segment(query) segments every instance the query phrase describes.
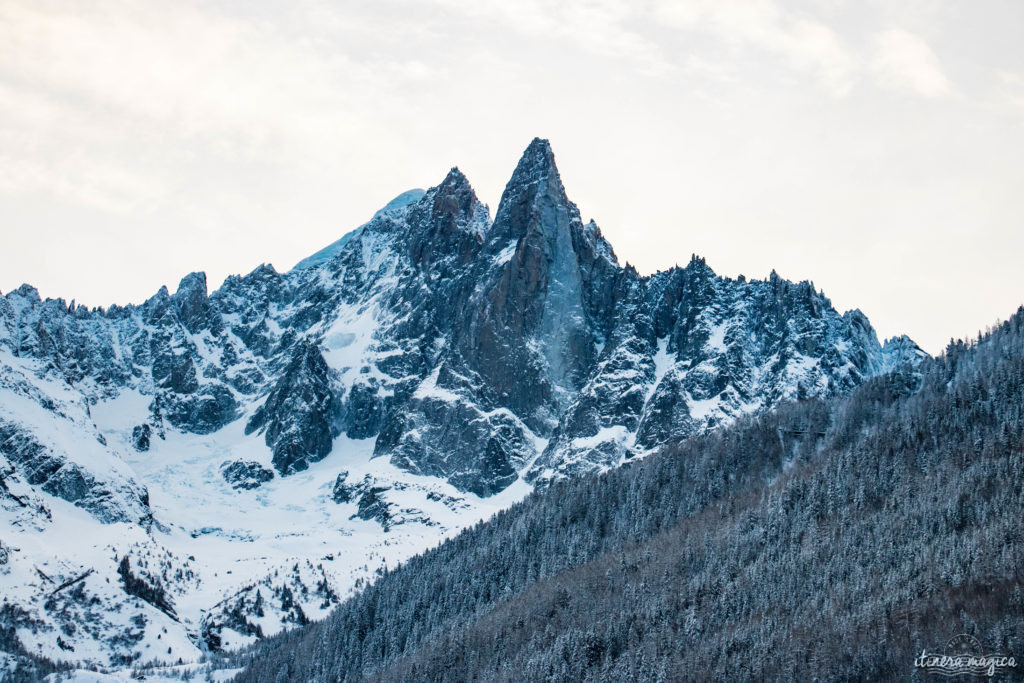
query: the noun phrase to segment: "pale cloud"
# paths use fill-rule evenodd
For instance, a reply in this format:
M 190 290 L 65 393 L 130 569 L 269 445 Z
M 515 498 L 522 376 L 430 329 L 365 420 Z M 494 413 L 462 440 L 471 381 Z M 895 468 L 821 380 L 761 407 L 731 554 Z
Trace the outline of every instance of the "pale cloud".
M 996 69 L 995 74 L 997 81 L 996 105 L 1000 110 L 1008 112 L 1010 116 L 1016 119 L 1024 127 L 1024 77 L 1012 72 L 1001 69 Z
M 544 0 L 519 0 L 515 3 L 504 0 L 431 0 L 439 7 L 485 22 L 499 31 L 511 30 L 527 36 L 535 36 L 564 41 L 593 54 L 630 59 L 646 74 L 661 74 L 672 71 L 674 67 L 654 40 L 631 28 L 629 24 L 644 15 L 635 2 L 627 0 L 564 0 L 554 3 Z
M 37 92 L 80 98 L 80 105 L 107 109 L 110 113 L 159 122 L 182 136 L 229 135 L 257 142 L 304 129 L 321 135 L 326 117 L 346 102 L 358 101 L 371 94 L 380 77 L 395 85 L 429 76 L 423 64 L 414 60 L 362 62 L 337 49 L 331 50 L 307 36 L 291 37 L 268 22 L 241 19 L 189 2 L 142 3 L 101 0 L 88 3 L 3 4 L 0 9 L 0 73 L 11 81 L 32 84 Z
M 48 193 L 59 199 L 69 201 L 110 213 L 126 213 L 156 199 L 160 194 L 160 188 L 148 181 L 146 177 L 137 175 L 119 164 L 109 164 L 76 154 L 69 156 L 57 167 L 49 163 L 36 161 L 30 158 L 8 156 L 0 153 L 0 192 L 23 193 Z
M 711 34 L 726 43 L 776 56 L 797 71 L 809 74 L 836 96 L 845 97 L 857 83 L 866 79 L 883 87 L 930 98 L 950 94 L 953 87 L 928 43 L 920 36 L 906 30 L 896 28 L 875 32 L 863 47 L 852 40 L 844 40 L 827 24 L 799 11 L 790 10 L 771 0 L 697 0 L 690 2 L 678 2 L 674 0 L 656 0 L 653 6 L 654 16 L 665 23 L 687 31 Z
M 880 84 L 891 89 L 907 91 L 930 98 L 948 95 L 954 90 L 949 80 L 943 71 L 938 59 L 928 43 L 919 36 L 902 29 L 890 29 L 877 33 L 873 39 L 873 57 L 870 68 Z
M 105 145 L 111 142 L 110 135 L 90 119 L 50 98 L 40 96 L 24 86 L 14 87 L 0 82 L 0 191 L 13 194 L 34 193 L 48 194 L 60 199 L 114 213 L 124 213 L 153 200 L 159 195 L 159 187 L 145 174 L 136 173 L 113 154 L 84 154 L 83 145 Z
M 46 196 L 113 214 L 152 209 L 162 202 L 191 202 L 180 165 L 197 154 L 230 163 L 270 167 L 293 163 L 325 148 L 341 149 L 386 134 L 388 124 L 377 112 L 404 107 L 403 87 L 436 77 L 434 70 L 419 59 L 348 55 L 313 23 L 300 24 L 294 34 L 272 22 L 237 17 L 213 6 L 188 2 L 138 2 L 107 0 L 85 3 L 51 0 L 37 3 L 0 3 L 0 194 Z M 335 26 L 339 29 L 365 31 L 365 27 Z
M 776 3 L 765 0 L 738 0 L 732 1 L 700 0 L 693 2 L 677 2 L 673 0 L 657 0 L 654 5 L 654 16 L 664 23 L 686 30 L 708 32 L 729 43 L 743 47 L 750 47 L 779 57 L 793 68 L 812 74 L 836 95 L 846 95 L 856 78 L 858 67 L 856 57 L 833 30 L 824 24 L 802 15 L 784 10 Z
M 0 138 L 6 163 L 1 189 L 39 192 L 50 182 L 56 195 L 115 210 L 150 201 L 161 185 L 160 162 L 146 163 L 127 152 L 144 138 L 153 143 L 154 153 L 171 141 L 202 146 L 207 154 L 270 163 L 318 149 L 388 136 L 391 113 L 417 109 L 421 100 L 407 90 L 449 78 L 447 62 L 435 48 L 450 41 L 441 21 L 395 21 L 383 30 L 373 15 L 317 0 L 296 4 L 285 23 L 261 20 L 229 12 L 227 5 L 107 0 L 85 3 L 50 0 L 40 3 L 0 3 L 0 84 L 10 96 L 0 102 Z M 467 40 L 487 41 L 487 34 L 508 31 L 547 41 L 555 51 L 560 43 L 612 60 L 626 61 L 636 73 L 664 79 L 681 70 L 725 81 L 734 80 L 736 67 L 664 44 L 649 31 L 651 22 L 713 37 L 726 45 L 772 54 L 798 73 L 808 74 L 835 96 L 846 96 L 866 71 L 888 87 L 901 87 L 929 97 L 945 93 L 950 87 L 929 47 L 919 38 L 902 30 L 878 34 L 869 64 L 826 24 L 767 0 L 670 2 L 659 0 L 645 6 L 623 0 L 570 0 L 555 4 L 534 0 L 512 3 L 495 0 L 433 0 L 425 5 L 478 23 Z M 509 75 L 515 71 L 515 55 L 471 58 Z M 422 56 L 410 48 L 399 57 L 373 47 L 382 43 L 390 48 L 402 41 L 434 51 Z M 450 45 L 452 64 L 469 48 Z

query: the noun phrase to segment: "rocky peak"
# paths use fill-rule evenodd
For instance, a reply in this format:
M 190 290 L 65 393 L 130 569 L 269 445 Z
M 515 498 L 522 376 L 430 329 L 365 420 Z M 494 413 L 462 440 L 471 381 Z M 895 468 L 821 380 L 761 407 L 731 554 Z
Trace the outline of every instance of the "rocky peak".
M 39 303 L 41 300 L 37 289 L 29 284 L 23 284 L 15 290 L 15 293 L 33 303 Z
M 191 332 L 196 333 L 208 320 L 209 308 L 207 298 L 207 280 L 204 272 L 194 272 L 187 275 L 180 281 L 177 291 L 171 298 L 175 305 L 182 324 Z
M 180 281 L 177 289 L 173 297 L 177 301 L 181 301 L 189 299 L 206 298 L 207 294 L 207 281 L 205 272 L 193 272 L 183 277 Z
M 511 178 L 506 188 L 506 192 L 526 187 L 530 185 L 552 179 L 561 189 L 561 182 L 555 162 L 554 155 L 548 140 L 540 138 L 534 138 L 523 153 Z
M 588 242 L 577 208 L 567 199 L 548 142 L 536 138 L 524 153 L 502 197 L 484 249 L 482 283 L 469 307 L 470 320 L 458 332 L 464 357 L 489 386 L 494 387 L 498 402 L 522 417 L 534 429 L 544 432 L 551 428 L 552 417 L 562 410 L 567 393 L 577 389 L 596 356 L 596 341 L 585 304 L 584 274 L 576 248 Z
M 852 335 L 867 339 L 876 339 L 874 330 L 864 313 L 857 309 L 853 309 L 843 313 L 843 319 L 847 324 Z
M 444 262 L 460 267 L 466 266 L 476 257 L 489 221 L 488 209 L 479 200 L 465 175 L 457 168 L 452 168 L 440 185 L 431 189 L 410 211 L 409 253 L 413 263 L 423 269 L 430 269 L 439 263 Z
M 555 229 L 560 226 L 567 227 L 570 220 L 579 221 L 578 209 L 567 198 L 549 143 L 536 137 L 525 151 L 504 191 L 500 201 L 489 241 L 502 247 L 513 239 L 532 238 L 536 242 L 546 241 L 548 250 L 557 248 L 558 233 Z
M 159 324 L 167 313 L 171 303 L 171 298 L 168 290 L 166 286 L 161 286 L 159 290 L 142 305 L 142 309 L 144 318 L 148 323 Z
M 469 203 L 476 203 L 476 196 L 467 178 L 458 167 L 452 167 L 444 179 L 437 187 L 433 189 L 435 203 L 442 198 L 446 198 L 453 197 L 462 199 L 465 203 L 463 206 L 464 211 L 470 208 Z

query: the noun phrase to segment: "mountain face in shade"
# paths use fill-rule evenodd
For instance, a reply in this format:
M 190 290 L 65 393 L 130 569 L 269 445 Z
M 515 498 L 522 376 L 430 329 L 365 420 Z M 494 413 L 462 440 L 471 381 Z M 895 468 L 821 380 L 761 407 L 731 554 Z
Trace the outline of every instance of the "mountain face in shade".
M 64 574 L 95 569 L 82 586 L 179 634 L 182 652 L 232 646 L 326 610 L 374 564 L 399 559 L 556 479 L 612 468 L 661 446 L 788 400 L 846 392 L 869 377 L 918 361 L 925 355 L 905 336 L 882 344 L 859 310 L 841 314 L 808 282 L 720 278 L 697 256 L 687 266 L 644 276 L 619 263 L 610 245 L 567 197 L 547 140 L 531 142 L 506 187 L 493 220 L 462 173 L 454 168 L 437 187 L 403 193 L 365 224 L 284 274 L 264 265 L 209 294 L 203 273 L 188 274 L 171 295 L 165 287 L 143 304 L 94 309 L 41 298 L 27 285 L 0 297 L 0 494 L 8 528 L 57 529 L 61 516 L 83 513 L 75 525 L 129 524 L 136 534 L 91 557 L 50 556 Z M 48 583 L 8 568 L 0 583 L 27 582 L 15 601 L 36 625 L 38 646 L 67 660 L 111 661 L 137 653 L 153 634 L 119 622 L 98 635 L 59 636 L 77 650 L 53 649 L 60 619 L 44 606 Z M 171 574 L 151 577 L 189 606 L 178 608 L 174 624 L 121 591 L 109 551 L 135 559 L 161 557 Z M 341 559 L 302 564 L 326 556 L 338 535 L 367 534 L 344 569 L 330 570 Z M 282 527 L 260 528 L 260 514 L 272 506 Z M 288 589 L 310 600 L 297 613 Z M 132 637 L 104 638 L 121 628 L 132 630 Z M 272 609 L 276 599 L 278 621 L 260 622 Z M 392 540 L 386 552 L 377 543 L 386 531 Z M 320 593 L 299 590 L 322 582 Z

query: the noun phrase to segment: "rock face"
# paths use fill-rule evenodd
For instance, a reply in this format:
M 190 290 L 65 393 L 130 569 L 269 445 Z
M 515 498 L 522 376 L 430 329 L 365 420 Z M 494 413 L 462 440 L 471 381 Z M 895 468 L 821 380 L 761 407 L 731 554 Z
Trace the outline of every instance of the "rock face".
M 142 424 L 134 427 L 132 431 L 131 440 L 132 445 L 138 452 L 145 452 L 149 450 L 152 431 L 149 424 Z
M 150 422 L 201 435 L 220 430 L 256 402 L 245 431 L 260 431 L 282 476 L 301 471 L 331 452 L 334 438 L 375 439 L 375 454 L 411 472 L 441 477 L 465 491 L 487 497 L 523 476 L 534 483 L 612 466 L 659 445 L 791 398 L 845 391 L 865 378 L 919 358 L 922 352 L 906 337 L 880 346 L 867 320 L 857 310 L 841 316 L 811 283 L 791 283 L 774 274 L 763 282 L 719 277 L 697 256 L 687 266 L 643 277 L 621 265 L 594 222 L 584 224 L 575 205 L 567 198 L 548 142 L 537 138 L 529 145 L 505 189 L 493 221 L 462 173 L 454 168 L 437 188 L 404 193 L 366 224 L 283 275 L 266 265 L 243 277 L 232 277 L 210 295 L 202 272 L 185 276 L 172 296 L 164 288 L 142 306 L 90 310 L 40 298 L 27 286 L 0 299 L 0 341 L 16 355 L 43 358 L 69 383 L 90 379 L 111 393 L 130 386 L 152 397 Z
M 51 445 L 41 442 L 29 431 L 17 423 L 0 419 L 0 466 L 9 465 L 13 467 L 3 477 L 17 475 L 26 483 L 85 510 L 103 523 L 128 522 L 144 523 L 149 517 L 148 494 L 144 488 L 132 481 L 110 476 L 103 476 L 74 461 L 69 455 Z
M 332 488 L 332 500 L 336 503 L 347 503 L 351 501 L 355 495 L 357 488 L 354 484 L 347 484 L 348 471 L 344 471 L 337 476 Z
M 100 663 L 134 662 L 171 646 L 198 657 L 201 647 L 236 647 L 286 625 L 324 616 L 343 592 L 356 588 L 388 559 L 403 559 L 550 481 L 618 466 L 661 445 L 798 397 L 845 392 L 871 376 L 918 362 L 924 354 L 905 336 L 881 344 L 859 310 L 840 314 L 814 285 L 771 276 L 761 281 L 720 277 L 702 259 L 645 277 L 622 265 L 594 222 L 585 223 L 565 191 L 549 144 L 531 141 L 502 195 L 493 219 L 460 170 L 452 169 L 437 187 L 403 193 L 364 224 L 283 274 L 266 264 L 209 292 L 204 273 L 187 274 L 172 294 L 164 287 L 142 304 L 94 309 L 40 297 L 28 284 L 0 297 L 0 523 L 4 536 L 0 588 L 26 616 L 16 627 L 28 650 L 74 660 L 72 649 L 101 654 Z M 139 598 L 137 579 L 177 600 L 176 613 Z M 130 552 L 132 582 L 118 568 Z M 50 600 L 57 585 L 82 578 Z M 49 575 L 43 566 L 59 568 L 59 583 Z
M 234 488 L 246 490 L 257 488 L 264 483 L 274 478 L 274 472 L 253 461 L 236 460 L 232 462 L 224 463 L 221 470 L 221 474 L 225 481 Z
M 311 463 L 322 459 L 331 451 L 333 438 L 338 432 L 339 407 L 331 388 L 328 368 L 318 348 L 312 343 L 304 342 L 296 345 L 286 369 L 265 401 L 246 425 L 246 433 L 265 428 L 265 440 L 273 452 L 273 465 L 283 475 L 305 470 Z

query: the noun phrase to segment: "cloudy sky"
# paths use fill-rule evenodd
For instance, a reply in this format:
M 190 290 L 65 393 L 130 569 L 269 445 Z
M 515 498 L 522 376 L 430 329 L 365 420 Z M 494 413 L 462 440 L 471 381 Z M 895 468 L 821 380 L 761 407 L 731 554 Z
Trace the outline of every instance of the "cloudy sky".
M 570 197 L 603 228 L 620 257 L 645 273 L 684 263 L 696 251 L 720 274 L 765 277 L 773 268 L 789 279 L 812 279 L 840 309 L 860 307 L 884 336 L 907 332 L 931 352 L 1011 314 L 1024 298 L 1024 2 L 1004 1 L 560 0 L 416 0 L 245 2 L 0 0 L 0 291 L 30 282 L 44 295 L 99 305 L 140 301 L 192 270 L 206 270 L 211 284 L 269 261 L 282 271 L 359 224 L 400 191 L 438 184 L 449 167 L 458 164 L 493 211 L 521 151 L 535 135 L 550 138 Z

